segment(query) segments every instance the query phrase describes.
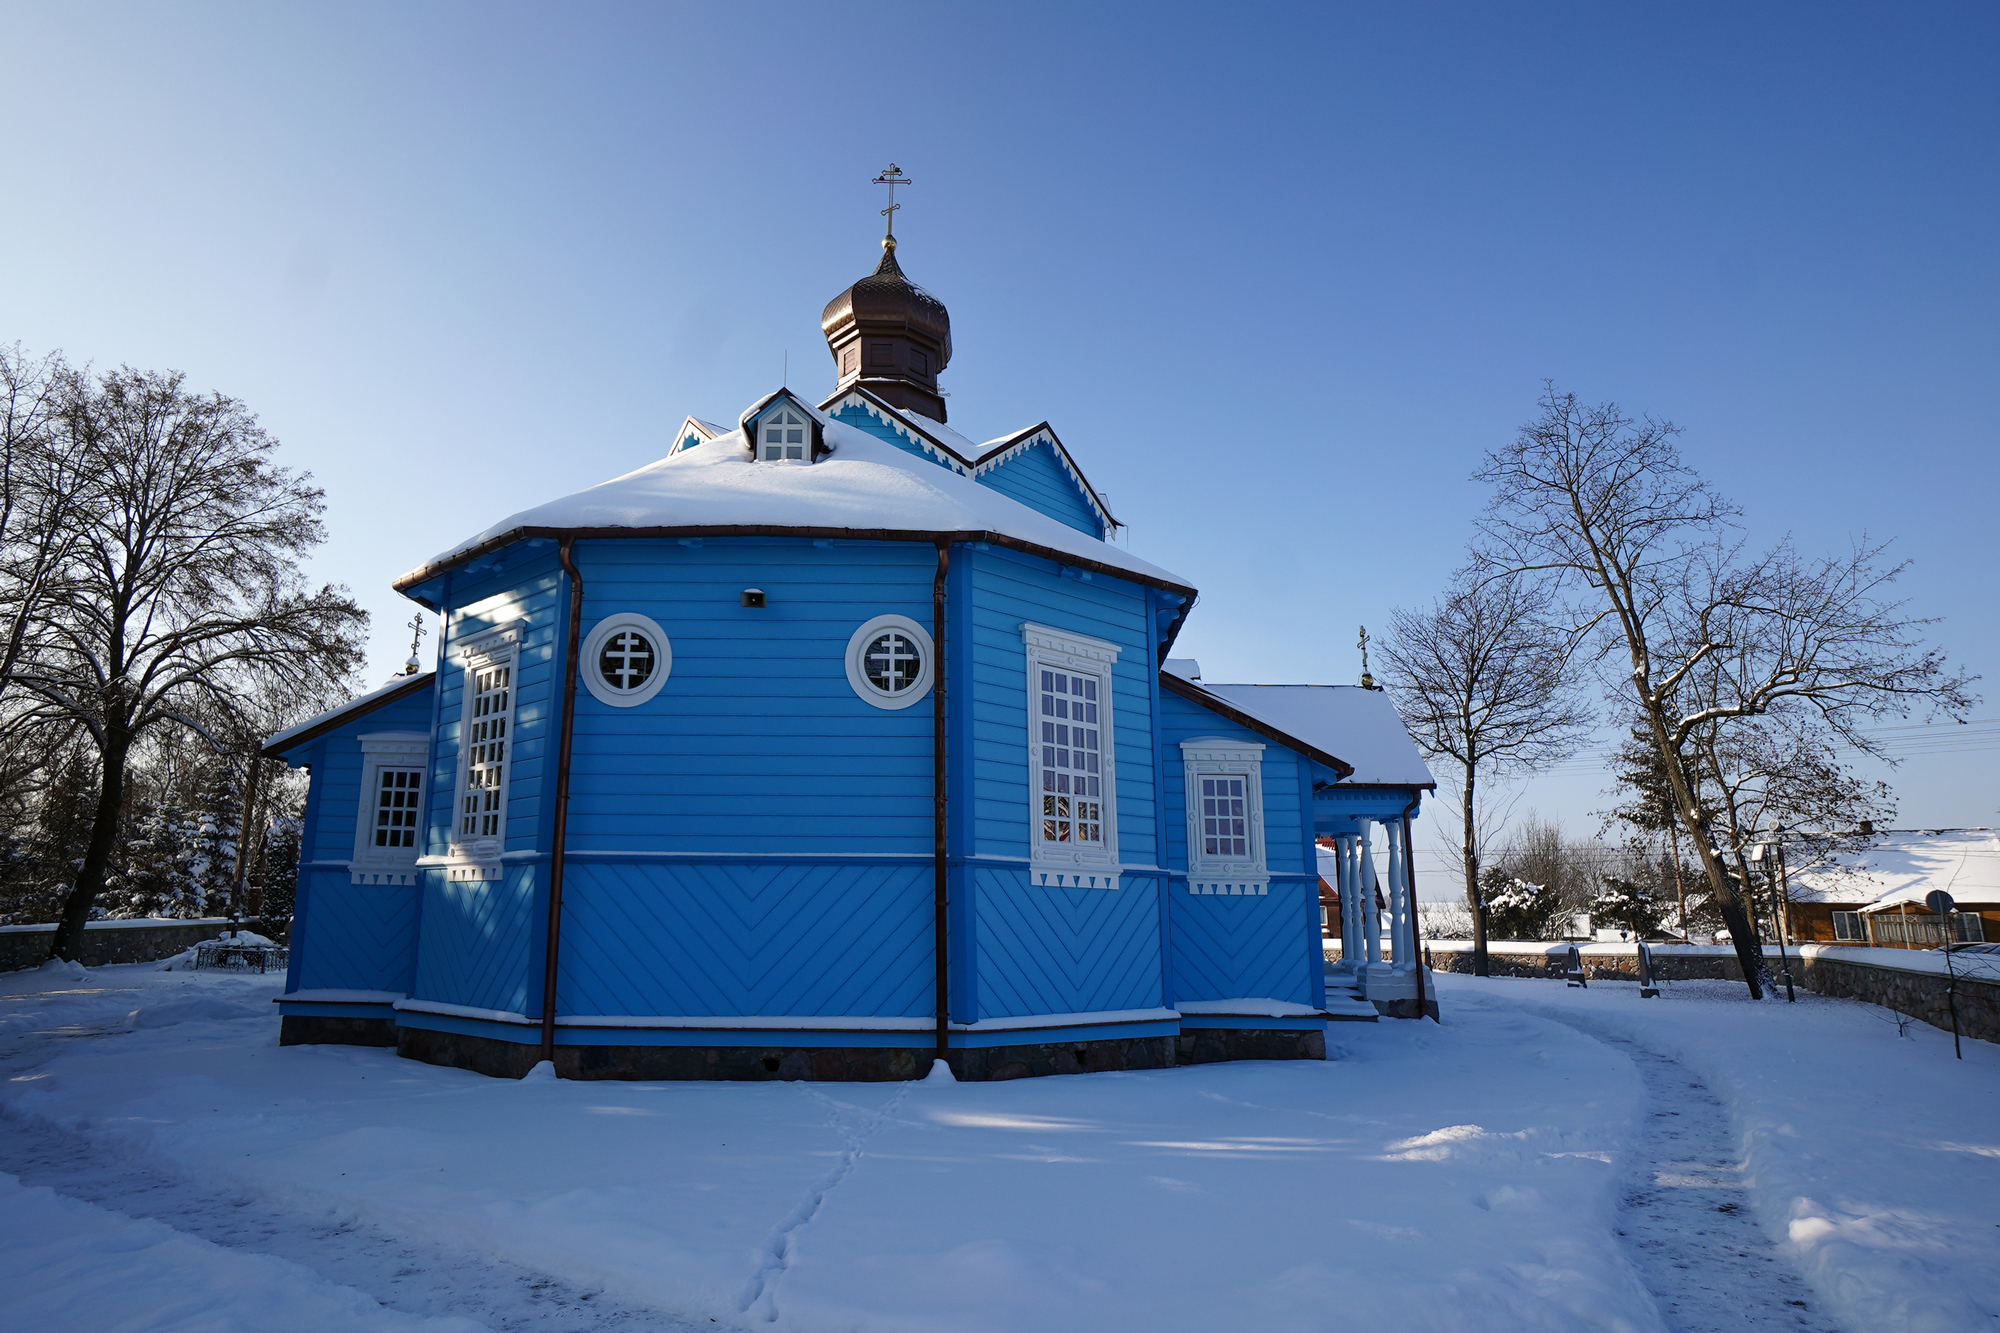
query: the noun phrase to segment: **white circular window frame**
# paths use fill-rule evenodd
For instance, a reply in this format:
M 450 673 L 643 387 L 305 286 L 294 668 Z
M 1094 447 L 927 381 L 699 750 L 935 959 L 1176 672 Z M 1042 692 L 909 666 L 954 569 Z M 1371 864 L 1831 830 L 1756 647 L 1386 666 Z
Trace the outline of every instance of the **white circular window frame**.
M 930 693 L 933 683 L 935 652 L 931 637 L 924 627 L 908 617 L 894 614 L 875 617 L 858 628 L 850 639 L 845 656 L 846 675 L 852 689 L 864 701 L 877 708 L 892 711 L 908 708 L 919 702 Z M 922 657 L 922 665 L 915 684 L 906 690 L 892 695 L 881 690 L 868 679 L 863 666 L 863 656 L 869 644 L 882 633 L 892 629 L 908 636 L 918 644 Z
M 633 707 L 648 702 L 661 690 L 671 671 L 673 658 L 670 642 L 663 629 L 649 617 L 636 613 L 624 612 L 608 616 L 597 624 L 584 640 L 580 652 L 579 671 L 590 694 L 605 705 L 621 708 Z M 598 668 L 599 657 L 604 644 L 612 634 L 627 628 L 640 630 L 656 645 L 657 661 L 655 670 L 639 688 L 629 691 L 616 689 L 603 679 Z

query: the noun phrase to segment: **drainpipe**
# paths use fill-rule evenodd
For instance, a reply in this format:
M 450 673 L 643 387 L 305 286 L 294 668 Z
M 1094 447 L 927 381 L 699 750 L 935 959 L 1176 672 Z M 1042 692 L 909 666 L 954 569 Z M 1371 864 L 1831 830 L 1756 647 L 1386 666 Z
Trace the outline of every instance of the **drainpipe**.
M 560 538 L 559 561 L 571 587 L 564 667 L 563 697 L 554 799 L 555 803 L 550 864 L 544 986 L 542 1004 L 540 1060 L 553 1063 L 566 830 L 578 666 L 578 657 L 583 588 L 581 577 L 573 561 L 574 534 L 565 534 Z
M 1411 834 L 1412 813 L 1420 806 L 1421 794 L 1413 791 L 1412 798 L 1401 814 L 1404 857 L 1405 892 L 1408 898 L 1410 939 L 1419 1006 L 1418 1020 L 1427 1012 L 1423 960 L 1415 942 L 1419 919 L 1414 878 L 1414 849 Z M 1441 1024 L 1441 1015 L 1434 1020 Z
M 934 904 L 935 998 L 935 1059 L 948 1061 L 948 918 L 946 717 L 945 704 L 946 578 L 949 566 L 949 542 L 936 541 L 937 561 L 932 591 L 934 660 L 933 666 Z

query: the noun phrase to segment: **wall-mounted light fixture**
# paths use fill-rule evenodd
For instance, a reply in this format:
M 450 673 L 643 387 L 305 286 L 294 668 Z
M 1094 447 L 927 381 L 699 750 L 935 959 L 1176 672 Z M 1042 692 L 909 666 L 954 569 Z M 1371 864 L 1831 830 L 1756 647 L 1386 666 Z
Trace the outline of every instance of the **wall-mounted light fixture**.
M 763 608 L 767 606 L 766 594 L 763 590 L 754 588 L 743 589 L 740 595 L 740 605 L 749 608 Z

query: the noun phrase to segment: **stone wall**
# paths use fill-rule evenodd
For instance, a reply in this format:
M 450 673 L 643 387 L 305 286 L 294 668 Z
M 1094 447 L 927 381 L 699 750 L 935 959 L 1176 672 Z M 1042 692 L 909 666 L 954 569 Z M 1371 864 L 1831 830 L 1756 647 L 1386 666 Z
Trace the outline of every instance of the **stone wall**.
M 1816 950 L 1794 961 L 1794 982 L 1815 994 L 1860 1000 L 1904 1013 L 1948 1032 L 1952 1027 L 1951 1007 L 1946 994 L 1947 976 L 1939 972 L 1908 970 L 1837 955 L 1833 949 Z M 1951 1000 L 1955 1000 L 1960 1035 L 2000 1043 L 2000 983 L 1959 977 Z
M 86 967 L 164 959 L 228 931 L 230 923 L 225 917 L 182 921 L 98 921 L 87 923 L 78 961 Z M 47 961 L 56 929 L 54 924 L 0 927 L 0 972 L 38 967 Z M 259 932 L 260 922 L 245 921 L 240 928 Z
M 1665 946 L 1652 949 L 1655 980 L 1669 981 L 1694 980 L 1742 980 L 1741 968 L 1733 951 L 1726 946 Z M 1489 948 L 1489 971 L 1494 976 L 1561 978 L 1567 969 L 1567 946 L 1524 945 L 1508 942 Z M 1579 953 L 1588 979 L 1638 980 L 1638 951 L 1633 945 L 1579 944 Z M 1432 971 L 1471 974 L 1474 966 L 1470 947 L 1441 949 L 1434 945 L 1429 952 Z M 1777 966 L 1777 954 L 1767 951 L 1774 974 Z

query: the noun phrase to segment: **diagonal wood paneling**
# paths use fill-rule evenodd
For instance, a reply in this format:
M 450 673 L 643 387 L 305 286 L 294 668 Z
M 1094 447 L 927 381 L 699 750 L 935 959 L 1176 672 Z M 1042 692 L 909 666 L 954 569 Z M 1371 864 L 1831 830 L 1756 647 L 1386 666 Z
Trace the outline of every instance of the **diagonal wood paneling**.
M 1265 997 L 1297 1003 L 1310 1003 L 1310 976 L 1300 961 L 1303 955 L 1302 932 L 1307 924 L 1301 901 L 1306 886 L 1274 883 L 1266 896 L 1191 895 L 1178 883 L 1172 887 L 1172 957 L 1175 997 L 1187 1000 Z
M 530 1009 L 528 963 L 531 944 L 538 933 L 533 918 L 535 866 L 508 866 L 501 881 L 451 883 L 432 873 L 425 892 L 414 996 L 432 1001 L 519 1013 L 539 1012 L 539 990 Z
M 415 920 L 419 889 L 415 886 L 351 885 L 347 871 L 311 873 L 308 938 L 301 940 L 300 989 L 405 990 L 409 984 L 415 948 Z
M 1160 1004 L 1158 923 L 1154 896 L 1149 892 L 1058 889 L 1030 886 L 1026 871 L 978 869 L 977 922 L 980 1019 L 1051 1013 L 1073 1013 L 1155 1007 Z
M 572 862 L 566 872 L 558 1012 L 564 1014 L 664 1015 L 927 1016 L 932 1012 L 933 965 L 930 869 L 922 865 L 810 865 Z

